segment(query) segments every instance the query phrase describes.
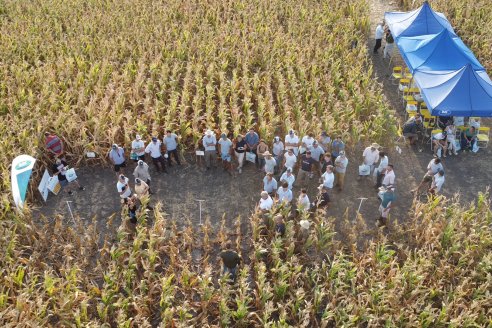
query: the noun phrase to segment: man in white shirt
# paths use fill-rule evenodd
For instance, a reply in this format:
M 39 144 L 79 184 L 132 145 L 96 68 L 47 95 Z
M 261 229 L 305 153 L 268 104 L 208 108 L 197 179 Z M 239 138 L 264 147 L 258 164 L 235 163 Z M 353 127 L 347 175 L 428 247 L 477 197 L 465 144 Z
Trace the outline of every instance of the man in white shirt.
M 375 33 L 375 45 L 373 51 L 374 54 L 377 54 L 380 47 L 381 47 L 382 43 L 382 39 L 384 35 L 384 20 L 383 22 L 378 24 Z
M 379 152 L 379 164 L 377 168 L 376 169 L 376 180 L 375 189 L 378 189 L 382 184 L 382 180 L 383 180 L 386 168 L 388 166 L 389 162 L 388 156 L 383 152 Z
M 300 212 L 303 211 L 308 211 L 310 208 L 310 201 L 308 197 L 307 192 L 305 188 L 302 188 L 300 192 L 300 194 L 297 201 L 297 208 Z
M 395 186 L 395 177 L 394 168 L 392 164 L 388 164 L 385 170 L 384 178 L 382 182 L 382 185 L 386 187 L 391 186 Z
M 205 161 L 207 170 L 209 170 L 212 164 L 215 168 L 216 157 L 217 159 L 216 146 L 217 142 L 216 138 L 214 134 L 211 130 L 207 130 L 204 137 L 202 141 L 205 152 Z
M 175 158 L 177 165 L 181 165 L 177 148 L 178 146 L 178 136 L 170 130 L 166 130 L 166 135 L 163 139 L 163 143 L 167 152 L 168 159 L 168 165 L 172 167 L 172 163 L 171 158 L 173 156 Z
M 293 196 L 292 189 L 291 191 L 288 187 L 288 183 L 287 182 L 283 182 L 282 187 L 277 190 L 277 194 L 278 200 L 281 204 L 282 203 L 290 205 L 291 202 L 293 198 Z
M 319 145 L 317 141 L 314 141 L 314 142 L 310 150 L 311 152 L 311 156 L 314 160 L 313 167 L 313 171 L 320 175 L 320 178 L 323 173 L 322 171 L 321 173 L 321 165 L 320 160 L 325 153 L 324 149 Z
M 445 181 L 444 172 L 443 170 L 439 170 L 438 173 L 433 176 L 433 180 L 429 192 L 433 194 L 437 194 L 441 192 L 442 187 Z
M 293 173 L 291 168 L 287 168 L 286 172 L 283 173 L 280 179 L 280 181 L 281 183 L 286 182 L 288 183 L 288 187 L 291 191 L 292 190 L 293 184 L 295 181 L 295 177 Z
M 267 173 L 263 179 L 263 190 L 267 192 L 270 196 L 275 196 L 275 194 L 277 190 L 277 182 L 273 176 L 273 173 Z
M 288 135 L 285 136 L 285 149 L 288 150 L 292 149 L 294 154 L 294 155 L 298 156 L 299 137 L 296 135 L 294 130 L 290 130 Z
M 120 174 L 118 179 L 117 186 L 117 190 L 120 196 L 120 198 L 124 199 L 129 197 L 133 194 L 132 193 L 130 186 L 128 185 L 129 179 L 122 174 Z
M 261 198 L 259 202 L 259 208 L 264 211 L 269 211 L 273 206 L 273 200 L 266 191 L 262 191 L 261 194 Z
M 330 135 L 329 137 L 326 131 L 323 131 L 318 141 L 319 145 L 322 147 L 325 153 L 330 152 L 331 140 Z
M 323 186 L 328 187 L 326 188 L 332 189 L 334 184 L 335 176 L 333 170 L 334 172 L 334 167 L 330 165 L 328 165 L 326 169 L 326 171 L 322 176 Z
M 369 147 L 366 147 L 363 153 L 363 164 L 369 166 L 370 168 L 369 175 L 366 176 L 369 177 L 372 175 L 375 168 L 375 164 L 379 158 L 379 152 L 378 150 L 380 146 L 376 143 L 372 143 Z M 359 175 L 359 179 L 363 176 Z
M 285 155 L 284 158 L 284 163 L 283 168 L 284 166 L 283 172 L 284 172 L 289 168 L 291 168 L 292 171 L 294 171 L 296 163 L 297 163 L 297 158 L 295 154 L 294 153 L 294 149 L 289 149 Z
M 223 165 L 224 171 L 228 171 L 230 175 L 233 175 L 232 158 L 232 152 L 233 144 L 231 140 L 229 139 L 225 133 L 222 133 L 220 138 L 218 142 L 220 150 L 221 157 Z
M 140 160 L 145 160 L 145 144 L 140 135 L 137 134 L 135 138 L 136 139 L 132 141 L 132 153 L 133 159 L 136 163 Z
M 342 191 L 344 187 L 344 183 L 345 175 L 348 164 L 348 159 L 345 154 L 345 150 L 341 150 L 339 154 L 334 163 L 335 165 L 336 184 L 338 187 L 338 191 Z
M 433 158 L 429 163 L 427 167 L 427 171 L 417 188 L 412 190 L 413 193 L 419 193 L 421 189 L 425 188 L 428 190 L 433 180 L 434 175 L 436 175 L 440 170 L 444 171 L 443 165 L 442 164 L 440 158 Z
M 158 172 L 160 171 L 166 173 L 168 173 L 166 167 L 166 162 L 162 154 L 161 150 L 162 142 L 155 137 L 152 137 L 152 139 L 145 149 L 145 152 L 149 154 Z
M 274 141 L 272 149 L 273 156 L 277 164 L 276 171 L 278 172 L 279 168 L 280 170 L 279 166 L 283 161 L 284 148 L 284 144 L 280 139 L 280 137 L 276 136 L 274 139 Z
M 312 150 L 311 149 L 315 140 L 311 133 L 308 133 L 307 135 L 303 137 L 301 141 L 301 145 L 302 149 L 300 149 L 300 153 L 302 154 L 308 150 Z
M 110 159 L 114 166 L 114 172 L 115 170 L 117 177 L 120 173 L 124 173 L 124 167 L 126 167 L 126 163 L 125 158 L 124 149 L 116 144 L 113 144 L 111 149 L 108 154 L 109 159 Z

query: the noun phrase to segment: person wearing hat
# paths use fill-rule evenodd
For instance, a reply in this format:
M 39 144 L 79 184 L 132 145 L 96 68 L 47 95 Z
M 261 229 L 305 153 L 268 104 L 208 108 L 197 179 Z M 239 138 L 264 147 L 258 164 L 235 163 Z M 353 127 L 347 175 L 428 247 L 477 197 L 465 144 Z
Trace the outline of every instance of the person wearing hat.
M 150 187 L 151 177 L 149 171 L 149 165 L 142 160 L 139 160 L 137 166 L 134 170 L 133 175 L 136 179 L 139 179 L 144 182 L 149 186 L 149 194 L 152 194 Z
M 206 169 L 209 170 L 211 166 L 215 167 L 215 165 L 217 157 L 217 152 L 216 148 L 217 142 L 215 135 L 209 128 L 205 133 L 205 135 L 203 138 L 202 143 L 205 150 L 205 157 Z
M 322 147 L 325 153 L 330 152 L 331 139 L 328 135 L 326 131 L 323 131 L 320 136 L 318 140 L 319 145 Z
M 444 184 L 445 180 L 444 174 L 444 170 L 440 169 L 433 177 L 433 180 L 431 186 L 429 190 L 429 193 L 433 194 L 437 194 L 441 192 L 443 184 Z
M 234 150 L 238 163 L 238 170 L 240 174 L 242 173 L 242 169 L 244 162 L 245 153 L 247 144 L 242 135 L 239 134 L 236 138 L 234 145 Z
M 178 136 L 170 130 L 166 130 L 166 134 L 164 138 L 163 139 L 163 144 L 165 148 L 165 150 L 167 154 L 167 159 L 169 167 L 173 166 L 172 165 L 172 162 L 171 157 L 174 157 L 175 161 L 176 161 L 177 165 L 181 165 L 178 152 Z
M 57 158 L 54 165 L 53 166 L 54 175 L 56 175 L 61 186 L 63 188 L 67 187 L 66 191 L 69 195 L 73 195 L 73 191 L 71 189 L 70 184 L 73 184 L 77 186 L 79 190 L 81 190 L 82 191 L 86 189 L 80 185 L 77 180 L 72 181 L 72 183 L 69 183 L 66 176 L 68 165 L 65 160 L 61 159 L 62 158 Z
M 292 149 L 295 156 L 297 157 L 298 153 L 299 142 L 299 138 L 295 133 L 295 131 L 291 129 L 287 135 L 286 135 L 284 140 L 285 142 L 285 150 L 289 150 Z
M 166 173 L 168 173 L 166 167 L 166 162 L 161 150 L 162 144 L 162 143 L 156 136 L 152 137 L 151 141 L 147 146 L 145 149 L 145 153 L 151 154 L 150 155 L 150 156 L 155 167 L 158 172 L 160 171 Z
M 265 155 L 263 154 L 267 153 L 270 154 L 269 152 L 269 148 L 265 141 L 262 139 L 260 139 L 260 141 L 257 147 L 257 155 L 256 159 L 257 159 L 258 168 L 261 172 L 264 168 L 265 162 Z
M 110 159 L 114 166 L 114 172 L 115 170 L 117 177 L 120 173 L 124 173 L 124 169 L 122 168 L 126 167 L 125 155 L 124 154 L 124 149 L 116 144 L 113 144 L 108 154 L 109 159 Z
M 274 197 L 276 193 L 277 189 L 277 182 L 275 178 L 273 177 L 273 173 L 267 173 L 263 179 L 263 190 L 267 191 L 270 196 Z
M 290 205 L 290 202 L 291 204 L 293 198 L 293 194 L 291 189 L 289 189 L 289 186 L 287 182 L 283 182 L 282 185 L 282 187 L 277 190 L 277 197 L 279 202 L 285 204 Z
M 308 211 L 309 211 L 311 203 L 307 194 L 307 190 L 305 188 L 301 188 L 299 198 L 298 196 L 297 203 L 297 208 L 299 212 Z
M 261 193 L 261 197 L 259 203 L 259 208 L 264 211 L 269 211 L 273 206 L 273 200 L 270 196 L 267 191 L 262 191 Z
M 321 159 L 325 152 L 321 146 L 320 146 L 316 140 L 315 140 L 311 149 L 311 156 L 314 160 L 313 166 L 313 171 L 316 172 L 321 178 L 322 173 L 321 168 Z
M 281 183 L 286 182 L 288 183 L 288 189 L 291 190 L 292 190 L 293 186 L 293 184 L 295 181 L 295 177 L 293 173 L 291 172 L 293 171 L 292 168 L 287 168 L 287 169 L 282 175 L 280 178 L 280 181 Z
M 332 151 L 331 153 L 333 163 L 339 155 L 341 151 L 345 149 L 345 145 L 343 141 L 341 136 L 337 136 L 335 140 L 333 141 L 332 146 Z
M 271 153 L 269 151 L 265 151 L 267 152 L 263 153 L 264 159 L 264 169 L 267 174 L 270 173 L 273 175 L 275 171 L 275 167 L 277 166 L 277 162 L 276 161 L 273 157 Z
M 376 143 L 372 143 L 370 146 L 366 147 L 362 154 L 363 156 L 363 163 L 364 165 L 369 166 L 369 175 L 366 176 L 370 177 L 374 173 L 375 163 L 378 161 L 379 157 L 379 150 L 377 150 L 381 147 Z M 359 174 L 359 179 L 363 176 Z
M 338 191 L 342 191 L 344 187 L 344 183 L 345 175 L 348 164 L 348 159 L 345 154 L 345 150 L 341 150 L 338 156 L 335 160 L 335 174 L 336 186 L 338 186 Z
M 262 167 L 259 162 L 259 154 L 264 152 L 268 150 L 268 148 L 264 149 L 258 149 L 260 143 L 260 139 L 259 135 L 255 132 L 254 128 L 250 128 L 248 132 L 245 136 L 246 146 L 246 150 L 255 154 L 256 155 L 255 159 L 255 163 L 258 169 Z
M 224 170 L 229 172 L 229 174 L 233 175 L 232 156 L 232 150 L 233 144 L 231 140 L 229 139 L 225 133 L 222 133 L 220 138 L 218 142 L 222 161 Z
M 301 161 L 300 168 L 298 172 L 297 180 L 301 183 L 301 187 L 305 185 L 305 181 L 308 176 L 311 177 L 311 174 L 315 160 L 312 158 L 310 149 L 309 151 L 308 149 L 305 154 L 301 156 Z
M 128 183 L 129 183 L 129 179 L 125 176 L 122 174 L 118 175 L 117 190 L 120 196 L 124 201 L 124 199 L 129 197 L 132 195 L 132 191 Z
M 280 169 L 279 165 L 283 162 L 284 147 L 284 143 L 279 139 L 281 138 L 277 136 L 274 138 L 274 142 L 272 148 L 273 157 L 278 165 L 275 167 L 276 175 Z
M 149 195 L 149 187 L 145 182 L 138 178 L 136 178 L 135 181 L 135 194 L 136 194 L 138 199 L 142 199 L 144 197 Z
M 140 160 L 145 160 L 145 144 L 140 135 L 137 134 L 131 145 L 132 149 L 131 150 L 131 158 L 135 161 L 133 162 L 137 162 Z

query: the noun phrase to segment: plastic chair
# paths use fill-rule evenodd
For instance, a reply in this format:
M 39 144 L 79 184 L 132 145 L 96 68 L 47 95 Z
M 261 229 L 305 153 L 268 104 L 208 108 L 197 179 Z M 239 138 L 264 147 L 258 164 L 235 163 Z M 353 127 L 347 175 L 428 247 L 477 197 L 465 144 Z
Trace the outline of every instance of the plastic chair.
M 488 145 L 490 132 L 490 128 L 488 127 L 481 127 L 478 129 L 477 140 L 477 146 L 480 148 L 487 148 Z
M 430 145 L 431 151 L 435 150 L 433 148 L 434 144 L 433 140 L 434 142 L 434 136 L 438 134 L 444 132 L 440 129 L 435 129 L 431 131 L 431 140 Z
M 406 107 L 405 109 L 407 117 L 416 116 L 414 115 L 418 113 L 418 107 L 417 109 L 418 104 L 417 101 L 413 101 L 409 100 L 411 101 L 407 101 Z
M 393 66 L 393 71 L 391 77 L 390 75 L 390 80 L 392 80 L 394 85 L 398 84 L 398 82 L 395 83 L 395 81 L 397 81 L 403 78 L 402 67 L 400 66 L 395 66 L 394 68 Z
M 398 87 L 399 93 L 403 93 L 405 90 L 409 88 L 410 84 L 410 79 L 405 78 L 401 78 L 403 79 L 400 79 Z

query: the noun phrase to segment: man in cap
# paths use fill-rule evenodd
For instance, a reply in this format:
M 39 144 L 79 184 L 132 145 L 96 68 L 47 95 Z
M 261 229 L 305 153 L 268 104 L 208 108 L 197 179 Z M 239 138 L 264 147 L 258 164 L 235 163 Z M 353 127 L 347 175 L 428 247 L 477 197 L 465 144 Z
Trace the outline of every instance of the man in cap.
M 287 182 L 283 182 L 282 185 L 282 187 L 277 190 L 277 194 L 278 200 L 280 203 L 290 205 L 290 202 L 291 204 L 293 198 L 293 194 L 291 189 L 289 189 L 289 186 Z
M 53 155 L 56 158 L 60 158 L 65 161 L 64 154 L 64 150 L 63 141 L 55 134 L 49 132 L 45 132 L 44 134 L 45 138 L 45 146 L 49 153 Z
M 110 159 L 114 166 L 114 172 L 115 170 L 117 177 L 120 173 L 124 173 L 124 169 L 122 168 L 126 167 L 125 157 L 123 148 L 118 146 L 117 144 L 113 144 L 108 154 L 109 159 Z
M 277 162 L 276 161 L 272 156 L 272 155 L 269 151 L 265 151 L 267 152 L 263 153 L 265 165 L 264 163 L 264 169 L 266 173 L 272 173 L 272 175 L 273 175 L 275 171 L 275 167 L 277 166 Z
M 322 147 L 320 147 L 317 141 L 314 141 L 311 150 L 311 157 L 312 157 L 314 161 L 313 166 L 313 171 L 317 173 L 321 178 L 322 173 L 321 169 L 321 165 L 320 161 L 325 152 Z
M 216 161 L 217 157 L 217 152 L 216 148 L 217 142 L 215 135 L 211 130 L 207 130 L 204 137 L 203 138 L 202 143 L 204 147 L 205 151 L 205 157 L 206 169 L 209 170 L 211 166 L 215 166 Z
M 233 144 L 231 140 L 229 139 L 225 133 L 222 133 L 221 136 L 220 140 L 218 142 L 222 161 L 224 170 L 229 172 L 229 174 L 233 175 L 232 158 L 232 150 Z
M 335 160 L 335 168 L 336 184 L 338 187 L 338 191 L 342 191 L 344 187 L 344 183 L 345 175 L 348 164 L 348 160 L 345 154 L 345 151 L 341 150 L 339 153 L 339 155 Z
M 345 149 L 345 145 L 343 141 L 341 136 L 337 136 L 335 140 L 333 141 L 332 146 L 332 151 L 331 153 L 333 163 L 339 155 L 341 151 Z
M 365 176 L 371 177 L 370 176 L 374 173 L 375 163 L 378 161 L 379 157 L 379 150 L 377 150 L 381 147 L 376 143 L 372 143 L 369 147 L 366 147 L 362 154 L 363 156 L 363 164 L 369 167 L 369 174 Z M 359 179 L 363 176 L 359 174 Z
M 330 152 L 331 140 L 326 131 L 323 131 L 320 136 L 318 140 L 319 145 L 323 148 L 324 152 L 326 153 Z
M 277 182 L 273 176 L 273 173 L 267 173 L 263 179 L 263 190 L 265 190 L 270 196 L 274 197 L 276 193 L 277 189 Z
M 149 187 L 145 182 L 138 178 L 136 178 L 135 181 L 135 192 L 137 196 L 138 199 L 142 199 L 144 197 L 148 196 L 150 188 Z
M 299 138 L 295 133 L 295 131 L 291 129 L 287 135 L 285 137 L 285 148 L 287 151 L 291 149 L 292 149 L 295 156 L 297 157 L 298 154 Z
M 149 193 L 152 194 L 150 187 L 151 177 L 149 171 L 149 165 L 142 160 L 139 160 L 137 166 L 134 170 L 133 174 L 135 178 L 145 182 L 149 187 Z
M 168 164 L 171 168 L 172 162 L 171 157 L 174 157 L 175 161 L 176 161 L 177 165 L 181 165 L 178 152 L 178 136 L 170 130 L 167 130 L 166 133 L 165 137 L 163 139 L 163 145 L 165 146 L 165 150 L 167 153 L 167 158 Z
M 125 176 L 122 174 L 120 174 L 118 178 L 117 186 L 117 190 L 119 194 L 121 199 L 124 199 L 129 197 L 132 195 L 132 191 L 128 183 L 129 183 L 129 179 Z
M 229 274 L 231 280 L 235 281 L 236 276 L 237 268 L 241 262 L 241 258 L 239 254 L 233 250 L 232 249 L 231 242 L 229 241 L 228 240 L 225 246 L 226 249 L 220 253 L 219 252 L 219 257 L 221 258 L 223 265 L 223 274 Z
M 261 193 L 261 197 L 259 203 L 259 208 L 264 211 L 269 211 L 273 206 L 273 200 L 270 196 L 267 191 L 262 191 Z
M 140 160 L 145 161 L 145 144 L 140 135 L 137 134 L 131 145 L 132 147 L 131 152 L 132 152 L 131 156 L 134 161 L 134 162 L 138 162 Z
M 245 138 L 246 146 L 246 150 L 255 154 L 256 155 L 255 159 L 255 163 L 258 169 L 259 165 L 259 162 L 258 153 L 257 149 L 260 143 L 260 139 L 259 135 L 255 132 L 254 128 L 250 128 L 248 134 L 247 132 Z M 260 151 L 264 153 L 265 150 Z
M 308 176 L 309 176 L 310 178 L 314 163 L 314 160 L 311 155 L 311 151 L 309 149 L 303 156 L 302 154 L 301 162 L 301 166 L 298 172 L 298 174 L 297 181 L 301 183 L 301 187 L 305 185 L 305 181 Z
M 277 174 L 279 170 L 279 166 L 283 161 L 284 148 L 284 144 L 277 135 L 274 139 L 274 141 L 272 149 L 273 157 L 277 164 L 275 170 Z
M 288 183 L 288 187 L 291 191 L 293 187 L 293 183 L 295 182 L 295 177 L 293 173 L 292 172 L 292 168 L 287 168 L 287 169 L 282 175 L 280 178 L 280 181 L 282 185 L 284 181 Z
M 163 155 L 161 149 L 162 143 L 156 136 L 152 137 L 151 141 L 147 146 L 145 150 L 145 152 L 150 154 L 150 158 L 151 157 L 155 167 L 158 172 L 160 171 L 165 173 L 169 173 L 168 172 L 166 168 L 166 161 Z

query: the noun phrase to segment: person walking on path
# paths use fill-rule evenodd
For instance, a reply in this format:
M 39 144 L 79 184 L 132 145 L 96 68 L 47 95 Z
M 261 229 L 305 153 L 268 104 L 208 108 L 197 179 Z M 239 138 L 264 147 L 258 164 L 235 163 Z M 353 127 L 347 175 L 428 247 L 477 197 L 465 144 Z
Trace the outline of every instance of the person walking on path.
M 380 48 L 382 44 L 382 40 L 384 35 L 384 21 L 377 25 L 375 33 L 375 45 L 373 51 L 374 54 L 377 54 L 379 49 Z
M 137 166 L 134 170 L 133 175 L 136 179 L 139 179 L 145 182 L 149 187 L 149 194 L 152 194 L 152 191 L 150 189 L 151 177 L 149 171 L 149 165 L 142 160 L 139 160 Z
M 270 152 L 269 151 L 265 151 L 267 152 L 263 153 L 264 159 L 264 163 L 265 161 L 264 167 L 265 173 L 270 173 L 274 174 L 275 170 L 276 165 L 277 167 L 277 162 Z
M 283 182 L 287 182 L 288 183 L 288 187 L 291 191 L 292 190 L 294 182 L 295 182 L 295 177 L 293 173 L 291 168 L 287 168 L 287 169 L 282 175 L 280 178 L 281 185 Z
M 129 179 L 125 176 L 122 174 L 120 174 L 118 178 L 117 186 L 117 190 L 120 196 L 120 198 L 124 200 L 125 199 L 131 196 L 132 196 L 132 191 L 129 185 Z
M 170 130 L 166 130 L 166 135 L 163 139 L 163 144 L 167 153 L 168 158 L 167 156 L 168 166 L 171 167 L 172 165 L 172 158 L 173 156 L 175 160 L 177 164 L 177 165 L 181 165 L 180 158 L 179 160 L 178 145 L 178 136 Z
M 234 147 L 235 154 L 238 162 L 238 170 L 240 174 L 242 173 L 242 169 L 244 162 L 245 153 L 247 144 L 242 135 L 238 135 L 235 142 Z
M 285 137 L 285 150 L 287 150 L 287 151 L 292 149 L 295 156 L 297 157 L 298 153 L 299 141 L 299 137 L 296 135 L 294 130 L 289 130 L 289 132 Z
M 236 277 L 237 269 L 241 262 L 241 258 L 239 254 L 232 249 L 230 241 L 227 241 L 225 248 L 227 248 L 219 254 L 220 259 L 221 258 L 223 266 L 223 270 L 222 271 L 223 275 L 228 274 L 231 280 L 235 281 Z
M 52 168 L 53 168 L 54 173 L 58 178 L 58 180 L 62 188 L 65 188 L 68 195 L 72 195 L 74 193 L 73 192 L 70 186 L 72 184 L 78 187 L 79 190 L 82 191 L 86 189 L 78 183 L 77 179 L 69 183 L 66 176 L 67 168 L 68 166 L 66 162 L 60 158 L 57 158 Z
M 429 163 L 427 167 L 427 171 L 422 180 L 416 189 L 410 190 L 414 193 L 417 194 L 421 191 L 420 190 L 425 188 L 427 190 L 429 189 L 433 180 L 434 175 L 436 175 L 440 170 L 444 170 L 442 163 L 440 158 L 433 158 Z
M 333 141 L 332 146 L 332 151 L 331 155 L 332 157 L 332 161 L 335 162 L 336 158 L 339 156 L 341 151 L 345 149 L 345 145 L 343 141 L 341 136 L 337 136 L 337 138 Z
M 273 173 L 277 174 L 280 169 L 279 165 L 283 162 L 283 158 L 284 150 L 285 149 L 284 144 L 277 135 L 274 139 L 274 144 L 273 142 L 272 150 L 273 156 L 277 164 L 275 168 L 275 172 Z
M 225 133 L 222 133 L 221 136 L 220 140 L 218 141 L 222 162 L 224 171 L 227 171 L 230 175 L 234 175 L 232 160 L 232 150 L 233 144 L 231 140 L 229 139 Z
M 260 143 L 260 138 L 258 134 L 254 131 L 254 128 L 250 128 L 248 133 L 247 133 L 245 137 L 246 145 L 246 150 L 255 154 L 255 164 L 257 168 L 259 168 L 258 147 Z M 263 152 L 269 149 L 266 149 L 261 152 Z
M 215 165 L 217 157 L 217 152 L 216 148 L 217 142 L 216 138 L 214 134 L 211 130 L 207 130 L 204 137 L 202 142 L 205 150 L 205 157 L 206 169 L 209 170 L 212 166 L 215 167 Z
M 64 154 L 64 150 L 63 141 L 55 134 L 53 134 L 49 132 L 45 132 L 44 134 L 45 138 L 45 146 L 48 152 L 56 158 L 60 158 L 65 161 Z
M 342 191 L 344 187 L 344 183 L 345 175 L 348 164 L 348 160 L 345 154 L 345 151 L 341 150 L 339 154 L 335 161 L 335 168 L 336 182 L 336 186 L 338 186 L 338 191 Z
M 273 177 L 273 173 L 267 173 L 263 179 L 263 190 L 267 192 L 271 197 L 275 197 L 275 196 L 277 189 L 277 182 L 275 178 Z
M 131 156 L 134 161 L 134 162 L 138 162 L 140 160 L 145 161 L 145 144 L 140 135 L 137 134 L 131 145 L 132 149 L 131 150 Z
M 161 148 L 162 144 L 162 142 L 156 137 L 152 137 L 151 141 L 147 146 L 145 150 L 146 153 L 149 153 L 153 163 L 159 173 L 159 171 L 166 173 L 168 173 L 167 169 L 166 168 L 166 162 L 162 154 Z
M 382 180 L 383 180 L 386 168 L 388 166 L 389 162 L 388 156 L 383 152 L 379 152 L 379 164 L 377 168 L 376 169 L 376 180 L 375 189 L 378 189 L 382 184 Z
M 386 59 L 387 57 L 391 57 L 393 52 L 394 46 L 394 39 L 389 29 L 388 28 L 385 34 L 385 39 L 386 43 L 383 54 L 383 58 Z
M 376 143 L 372 143 L 368 148 L 367 146 L 363 152 L 363 165 L 369 166 L 369 174 L 365 177 L 369 177 L 372 175 L 375 168 L 375 164 L 379 158 L 379 153 L 378 149 L 381 147 Z M 363 177 L 361 176 L 359 171 L 359 175 L 358 180 L 359 180 Z
M 108 154 L 109 159 L 110 159 L 114 166 L 114 170 L 117 176 L 118 175 L 119 175 L 121 170 L 121 173 L 124 173 L 124 167 L 126 167 L 126 163 L 125 158 L 124 149 L 116 144 L 113 144 L 111 149 Z
M 311 178 L 313 176 L 311 175 L 314 163 L 314 160 L 311 155 L 311 151 L 309 149 L 303 156 L 302 154 L 301 162 L 301 166 L 299 170 L 297 178 L 299 183 L 303 186 L 305 185 L 305 181 L 307 177 Z

